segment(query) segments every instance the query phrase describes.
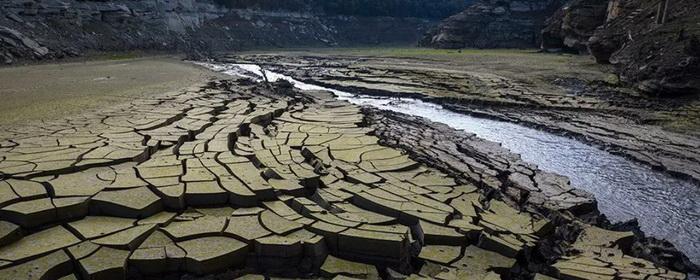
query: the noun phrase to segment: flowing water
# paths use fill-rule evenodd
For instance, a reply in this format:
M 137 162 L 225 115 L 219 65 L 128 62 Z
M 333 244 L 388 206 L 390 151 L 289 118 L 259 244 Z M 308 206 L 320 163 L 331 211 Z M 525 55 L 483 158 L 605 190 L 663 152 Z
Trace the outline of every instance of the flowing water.
M 297 81 L 290 77 L 269 71 L 264 71 L 268 79 L 273 82 L 280 79 L 292 82 L 297 88 L 304 90 L 325 90 L 333 92 L 338 98 L 353 103 L 422 117 L 451 126 L 456 129 L 475 134 L 484 139 L 500 143 L 515 153 L 521 154 L 524 160 L 538 165 L 542 169 L 570 177 L 573 187 L 585 190 L 595 195 L 601 212 L 614 222 L 636 218 L 644 232 L 651 236 L 669 240 L 690 257 L 693 262 L 700 264 L 700 188 L 690 182 L 672 177 L 665 173 L 653 170 L 646 166 L 606 152 L 578 141 L 511 123 L 479 118 L 453 112 L 443 108 L 439 105 L 409 98 L 381 98 L 330 89 Z M 260 80 L 263 72 L 259 66 L 250 64 L 215 64 L 199 63 L 199 64 L 230 75 L 247 77 Z

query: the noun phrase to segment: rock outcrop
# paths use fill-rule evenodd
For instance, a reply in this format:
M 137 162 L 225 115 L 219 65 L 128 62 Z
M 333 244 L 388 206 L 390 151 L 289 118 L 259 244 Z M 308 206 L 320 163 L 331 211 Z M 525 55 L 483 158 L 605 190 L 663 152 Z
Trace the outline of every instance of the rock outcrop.
M 542 48 L 548 51 L 563 51 L 579 53 L 588 53 L 587 41 L 598 26 L 602 25 L 605 21 L 608 4 L 608 0 L 575 0 L 555 12 L 555 14 L 548 19 L 545 27 L 542 31 Z
M 561 0 L 512 0 L 508 1 L 498 0 L 479 0 L 462 12 L 446 19 L 436 28 L 426 34 L 421 42 L 423 46 L 452 49 L 467 48 L 531 48 L 537 46 L 540 31 L 546 19 L 565 2 Z
M 228 10 L 208 1 L 187 0 L 183 1 L 74 1 L 27 1 L 1 0 L 0 5 L 0 57 L 7 63 L 20 59 L 49 59 L 75 55 L 87 51 L 109 51 L 142 49 L 157 50 L 168 50 L 182 48 L 186 45 L 187 34 L 201 26 L 204 22 L 222 16 Z
M 434 24 L 435 20 L 428 18 L 327 14 L 323 12 L 292 12 L 283 10 L 247 9 L 230 9 L 216 4 L 214 0 L 167 1 L 163 0 L 133 1 L 128 0 L 108 1 L 0 0 L 0 62 L 9 63 L 19 60 L 36 60 L 60 58 L 95 51 L 127 51 L 136 50 L 159 51 L 177 51 L 200 55 L 215 51 L 228 51 L 259 47 L 319 47 L 340 45 L 413 44 Z
M 622 81 L 634 86 L 642 91 L 659 96 L 670 96 L 700 93 L 700 29 L 697 24 L 700 20 L 700 2 L 689 0 L 666 1 L 588 0 L 574 0 L 564 8 L 559 10 L 547 21 L 547 25 L 542 32 L 542 48 L 549 51 L 557 51 L 561 50 L 592 54 L 598 63 L 613 64 Z
M 595 31 L 589 42 L 590 53 L 601 63 L 610 63 L 614 65 L 623 81 L 634 85 L 642 91 L 661 96 L 669 96 L 681 94 L 700 94 L 700 25 L 700 2 L 693 0 L 676 0 L 660 1 L 644 0 L 636 1 L 612 0 L 607 15 L 607 22 Z

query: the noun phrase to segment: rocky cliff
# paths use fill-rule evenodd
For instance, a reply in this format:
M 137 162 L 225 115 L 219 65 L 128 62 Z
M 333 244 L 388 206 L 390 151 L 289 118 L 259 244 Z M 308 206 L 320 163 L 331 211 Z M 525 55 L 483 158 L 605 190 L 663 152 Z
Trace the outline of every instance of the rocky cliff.
M 193 0 L 173 1 L 156 0 L 152 1 L 79 1 L 71 0 L 65 1 L 43 0 L 31 1 L 1 0 L 0 5 L 0 60 L 7 63 L 17 59 L 43 59 L 77 55 L 84 51 L 90 50 L 173 49 L 184 46 L 186 34 L 202 25 L 205 21 L 222 16 L 227 11 L 210 2 Z
M 69 0 L 0 0 L 0 62 L 11 63 L 18 60 L 37 60 L 75 56 L 90 51 L 152 50 L 185 51 L 197 53 L 216 51 L 225 51 L 256 47 L 285 47 L 384 44 L 410 44 L 416 42 L 436 20 L 411 17 L 373 16 L 329 14 L 307 11 L 295 12 L 287 10 L 245 9 L 229 8 L 220 5 L 214 0 L 147 0 L 91 1 Z
M 618 71 L 622 80 L 634 85 L 642 91 L 662 96 L 671 96 L 681 94 L 700 94 L 700 2 L 696 0 L 612 0 L 607 15 L 607 22 L 595 31 L 589 41 L 589 49 L 598 62 L 613 64 Z
M 427 33 L 421 41 L 421 45 L 439 48 L 525 48 L 539 46 L 546 51 L 564 51 L 576 53 L 591 53 L 599 63 L 610 63 L 614 65 L 622 81 L 648 93 L 660 96 L 669 96 L 700 93 L 700 12 L 700 2 L 696 0 L 571 0 L 567 2 L 554 0 L 479 0 L 462 12 L 446 19 L 436 28 Z
M 622 80 L 648 93 L 663 96 L 700 93 L 700 2 L 693 0 L 575 0 L 551 17 L 542 33 L 543 37 L 542 48 L 550 50 L 564 49 L 591 53 L 599 63 L 610 63 L 614 65 Z
M 541 29 L 545 20 L 558 8 L 563 4 L 564 0 L 478 0 L 462 12 L 446 19 L 436 28 L 425 35 L 420 44 L 424 46 L 455 49 L 460 48 L 529 48 L 536 47 Z
M 569 3 L 557 11 L 545 22 L 545 26 L 542 32 L 542 48 L 549 51 L 563 51 L 579 53 L 587 53 L 588 49 L 587 44 L 588 40 L 598 26 L 602 25 L 605 21 L 608 4 L 608 0 L 574 0 Z

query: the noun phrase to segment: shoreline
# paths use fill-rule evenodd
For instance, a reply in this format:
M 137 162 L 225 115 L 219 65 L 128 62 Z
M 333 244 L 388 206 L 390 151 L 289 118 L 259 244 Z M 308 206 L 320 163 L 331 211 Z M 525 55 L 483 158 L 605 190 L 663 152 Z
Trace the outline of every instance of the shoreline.
M 362 63 L 345 57 L 324 54 L 317 56 L 294 52 L 284 53 L 243 54 L 219 59 L 245 62 L 254 62 L 307 83 L 354 93 L 359 93 L 383 97 L 412 98 L 440 105 L 452 111 L 480 117 L 520 124 L 576 140 L 596 147 L 602 150 L 640 163 L 678 178 L 687 180 L 700 187 L 700 154 L 694 151 L 693 145 L 700 147 L 699 132 L 693 132 L 696 124 L 692 124 L 683 131 L 672 131 L 664 126 L 639 122 L 637 118 L 644 117 L 654 120 L 660 115 L 671 115 L 678 112 L 675 103 L 682 103 L 686 99 L 658 101 L 671 102 L 667 105 L 657 105 L 648 109 L 640 108 L 654 101 L 636 101 L 634 96 L 622 96 L 617 86 L 596 84 L 599 80 L 591 80 L 584 86 L 577 86 L 570 89 L 580 91 L 600 91 L 600 96 L 580 96 L 546 92 L 553 84 L 533 84 L 517 80 L 527 75 L 511 75 L 503 71 L 504 84 L 495 83 L 495 87 L 504 87 L 503 91 L 526 91 L 527 96 L 543 96 L 532 99 L 520 100 L 517 94 L 507 95 L 492 99 L 483 97 L 490 95 L 482 93 L 450 93 L 445 96 L 420 91 L 429 90 L 426 85 L 400 84 L 393 79 L 383 76 L 382 71 L 393 71 L 393 67 L 384 67 L 383 57 L 357 55 L 353 58 L 369 60 Z M 435 67 L 444 61 L 418 61 L 416 65 L 402 66 L 401 71 L 396 70 L 396 75 L 407 75 L 402 81 L 408 80 L 412 83 L 420 83 L 419 75 L 407 71 L 424 67 Z M 695 114 L 700 114 L 700 102 L 691 103 L 685 117 L 692 119 Z M 356 73 L 360 70 L 380 73 L 378 80 L 372 80 Z M 306 61 L 298 65 L 285 65 L 287 61 L 298 56 Z M 560 124 L 558 120 L 566 120 L 580 124 L 580 128 Z M 448 91 L 457 86 L 443 80 L 439 81 Z M 666 136 L 659 139 L 643 134 L 650 129 L 657 135 Z M 561 104 L 549 103 L 550 96 L 563 99 Z M 334 57 L 338 59 L 337 65 L 328 65 L 324 63 Z M 538 80 L 549 75 L 545 73 L 538 73 Z M 589 79 L 600 79 L 603 75 L 595 74 Z M 567 102 L 581 102 L 582 106 L 568 104 Z M 568 79 L 571 74 L 562 74 L 563 79 Z M 352 76 L 358 76 L 361 82 L 354 81 Z M 473 67 L 470 62 L 466 62 L 464 67 Z M 479 76 L 474 76 L 475 83 L 479 83 Z M 595 123 L 606 119 L 609 123 Z M 411 80 L 414 74 L 417 80 Z M 431 68 L 436 73 L 442 72 Z

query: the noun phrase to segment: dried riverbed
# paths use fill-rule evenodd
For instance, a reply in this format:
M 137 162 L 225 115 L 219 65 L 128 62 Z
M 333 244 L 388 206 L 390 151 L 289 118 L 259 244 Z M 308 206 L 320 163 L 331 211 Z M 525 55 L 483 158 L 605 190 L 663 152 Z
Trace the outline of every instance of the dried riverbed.
M 290 77 L 267 71 L 267 78 L 272 81 L 280 79 L 291 81 L 300 89 L 326 89 L 334 92 L 339 98 L 353 103 L 425 118 L 432 121 L 446 124 L 453 128 L 475 134 L 481 138 L 500 143 L 506 148 L 523 156 L 525 161 L 535 163 L 545 170 L 565 175 L 572 179 L 573 186 L 593 193 L 598 199 L 601 210 L 610 220 L 620 222 L 632 219 L 638 219 L 642 230 L 654 237 L 672 241 L 695 262 L 700 261 L 700 243 L 696 237 L 700 235 L 700 225 L 697 221 L 700 216 L 700 204 L 695 203 L 700 196 L 700 190 L 693 182 L 679 179 L 626 159 L 574 140 L 514 124 L 455 113 L 440 106 L 409 98 L 384 98 L 368 95 L 358 95 L 299 82 Z M 232 75 L 250 75 L 254 78 L 260 78 L 262 74 L 260 66 L 247 64 L 213 67 Z
M 565 177 L 538 168 L 497 144 L 424 119 L 382 111 L 369 110 L 310 87 L 300 90 L 285 82 L 265 83 L 233 77 L 135 98 L 126 102 L 67 116 L 2 128 L 0 137 L 0 274 L 11 279 L 63 279 L 221 278 L 277 276 L 292 278 L 318 278 L 505 279 L 636 278 L 683 279 L 690 266 L 672 247 L 645 239 L 628 229 L 612 228 L 600 223 L 595 201 L 589 193 L 573 188 Z

